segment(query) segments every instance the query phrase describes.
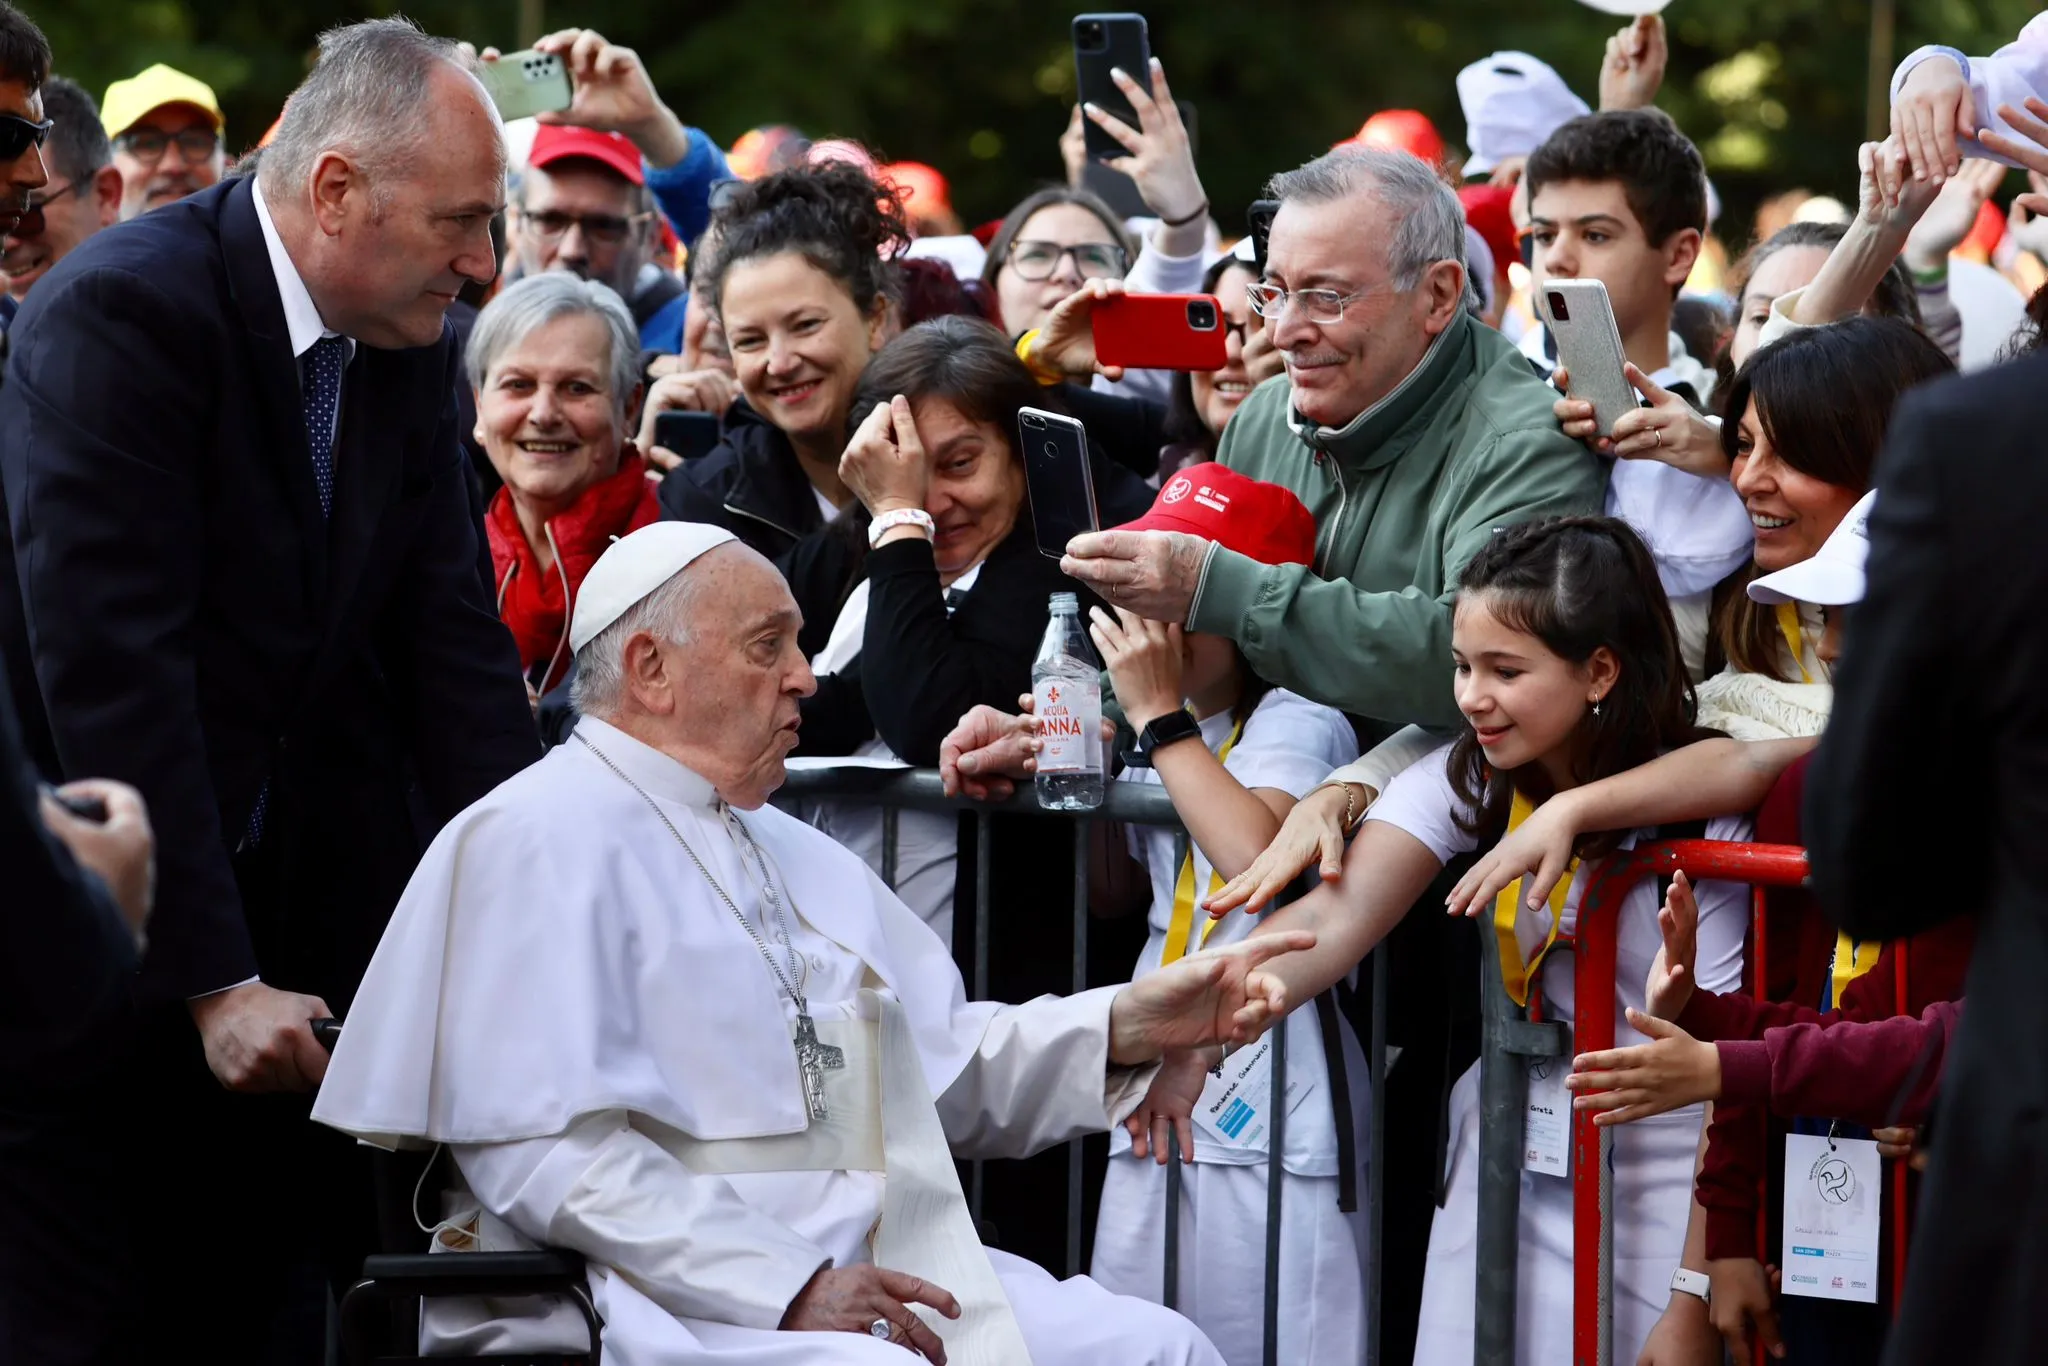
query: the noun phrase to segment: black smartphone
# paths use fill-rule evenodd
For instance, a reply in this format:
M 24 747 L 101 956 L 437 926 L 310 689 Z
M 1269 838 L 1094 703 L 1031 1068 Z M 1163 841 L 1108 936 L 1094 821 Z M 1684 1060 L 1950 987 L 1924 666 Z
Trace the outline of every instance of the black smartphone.
M 1059 559 L 1074 536 L 1100 529 L 1086 432 L 1082 423 L 1070 417 L 1026 406 L 1019 410 L 1019 438 L 1024 460 L 1037 548 L 1042 555 Z
M 1265 272 L 1272 224 L 1280 201 L 1265 199 L 1253 201 L 1250 205 L 1247 214 L 1248 227 L 1253 241 L 1255 272 L 1263 279 Z
M 309 1022 L 310 1029 L 315 1039 L 328 1053 L 332 1053 L 339 1039 L 342 1028 L 342 1022 L 334 1018 L 323 1017 L 314 1019 Z
M 672 452 L 687 464 L 707 454 L 718 445 L 722 437 L 720 418 L 715 414 L 689 410 L 669 410 L 656 414 L 654 432 L 655 444 Z
M 1071 22 L 1076 65 L 1078 98 L 1084 104 L 1093 104 L 1132 127 L 1138 126 L 1137 112 L 1109 75 L 1112 69 L 1119 69 L 1142 86 L 1149 86 L 1151 57 L 1146 21 L 1142 15 L 1131 13 L 1091 13 L 1076 16 Z M 1084 115 L 1083 126 L 1087 152 L 1090 159 L 1112 158 L 1126 155 L 1126 148 Z
M 63 793 L 48 784 L 41 784 L 41 792 L 73 816 L 81 820 L 95 824 L 105 824 L 109 814 L 105 801 L 98 797 Z

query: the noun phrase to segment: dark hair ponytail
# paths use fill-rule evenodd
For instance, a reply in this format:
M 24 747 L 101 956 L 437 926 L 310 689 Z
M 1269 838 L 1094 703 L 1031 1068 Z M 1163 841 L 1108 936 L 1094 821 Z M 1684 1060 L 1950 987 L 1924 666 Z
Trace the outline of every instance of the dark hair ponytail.
M 724 283 L 731 267 L 741 261 L 794 251 L 845 287 L 863 317 L 872 313 L 877 301 L 895 302 L 901 289 L 896 261 L 911 241 L 897 197 L 855 166 L 838 160 L 788 169 L 742 185 L 714 214 L 710 230 L 716 243 L 697 286 L 706 290 L 713 310 L 720 308 Z
M 1589 709 L 1572 738 L 1571 774 L 1581 784 L 1627 771 L 1704 735 L 1694 724 L 1695 703 L 1669 606 L 1649 551 L 1628 524 L 1614 518 L 1581 516 L 1546 519 L 1500 529 L 1469 563 L 1460 578 L 1460 599 L 1483 598 L 1486 610 L 1506 627 L 1538 638 L 1550 652 L 1573 664 L 1583 664 L 1604 647 L 1616 657 L 1620 672 L 1597 717 Z M 1448 771 L 1454 791 L 1472 817 L 1460 817 L 1461 828 L 1489 838 L 1504 830 L 1515 790 L 1539 803 L 1553 794 L 1551 780 L 1538 763 L 1505 773 L 1492 769 L 1469 726 L 1453 745 Z M 1581 855 L 1597 857 L 1613 851 L 1621 835 L 1604 832 L 1583 842 Z

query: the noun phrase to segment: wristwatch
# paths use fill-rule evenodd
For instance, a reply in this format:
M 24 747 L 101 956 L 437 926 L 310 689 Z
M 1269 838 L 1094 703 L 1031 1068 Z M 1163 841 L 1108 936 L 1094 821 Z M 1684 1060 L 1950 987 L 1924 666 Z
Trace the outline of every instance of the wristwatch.
M 1199 739 L 1201 735 L 1200 723 L 1183 707 L 1164 714 L 1147 723 L 1138 734 L 1134 748 L 1126 758 L 1129 765 L 1135 767 L 1150 767 L 1153 754 L 1161 747 L 1192 738 Z
M 1671 1290 L 1695 1296 L 1703 1302 L 1710 1302 L 1711 1278 L 1705 1273 L 1688 1269 L 1681 1266 L 1674 1272 L 1670 1285 Z
M 915 525 L 921 527 L 929 539 L 935 535 L 935 522 L 924 509 L 908 508 L 886 512 L 873 519 L 867 532 L 871 550 L 875 548 L 883 534 L 896 527 L 906 525 Z

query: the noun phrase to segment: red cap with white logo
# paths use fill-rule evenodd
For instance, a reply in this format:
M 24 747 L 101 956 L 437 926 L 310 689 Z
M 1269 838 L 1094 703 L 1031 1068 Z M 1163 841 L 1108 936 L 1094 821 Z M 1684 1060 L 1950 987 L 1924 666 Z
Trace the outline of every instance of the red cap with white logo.
M 1256 480 L 1214 462 L 1188 467 L 1169 478 L 1148 514 L 1115 530 L 1181 532 L 1204 538 L 1264 564 L 1312 564 L 1316 547 L 1316 527 L 1312 515 L 1296 494 L 1279 484 Z

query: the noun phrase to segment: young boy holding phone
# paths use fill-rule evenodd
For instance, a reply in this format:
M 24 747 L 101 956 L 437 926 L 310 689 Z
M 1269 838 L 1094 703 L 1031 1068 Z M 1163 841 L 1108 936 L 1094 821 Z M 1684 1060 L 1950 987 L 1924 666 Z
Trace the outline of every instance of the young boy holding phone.
M 1624 417 L 1611 432 L 1596 430 L 1589 401 L 1565 399 L 1557 407 L 1567 433 L 1585 438 L 1597 453 L 1612 457 L 1606 512 L 1629 521 L 1650 545 L 1679 626 L 1685 657 L 1696 678 L 1703 665 L 1709 602 L 1714 585 L 1748 561 L 1754 539 L 1745 509 L 1726 478 L 1717 427 L 1697 413 L 1710 395 L 1714 374 L 1702 358 L 1691 357 L 1671 327 L 1674 306 L 1700 252 L 1707 216 L 1706 176 L 1700 153 L 1664 113 L 1647 109 L 1600 112 L 1566 122 L 1529 156 L 1525 171 L 1530 206 L 1533 294 L 1541 300 L 1546 282 L 1571 279 L 1599 280 L 1605 287 L 1626 363 L 1624 375 L 1650 407 Z M 1552 370 L 1554 352 L 1547 328 L 1526 336 L 1522 348 L 1542 372 Z

